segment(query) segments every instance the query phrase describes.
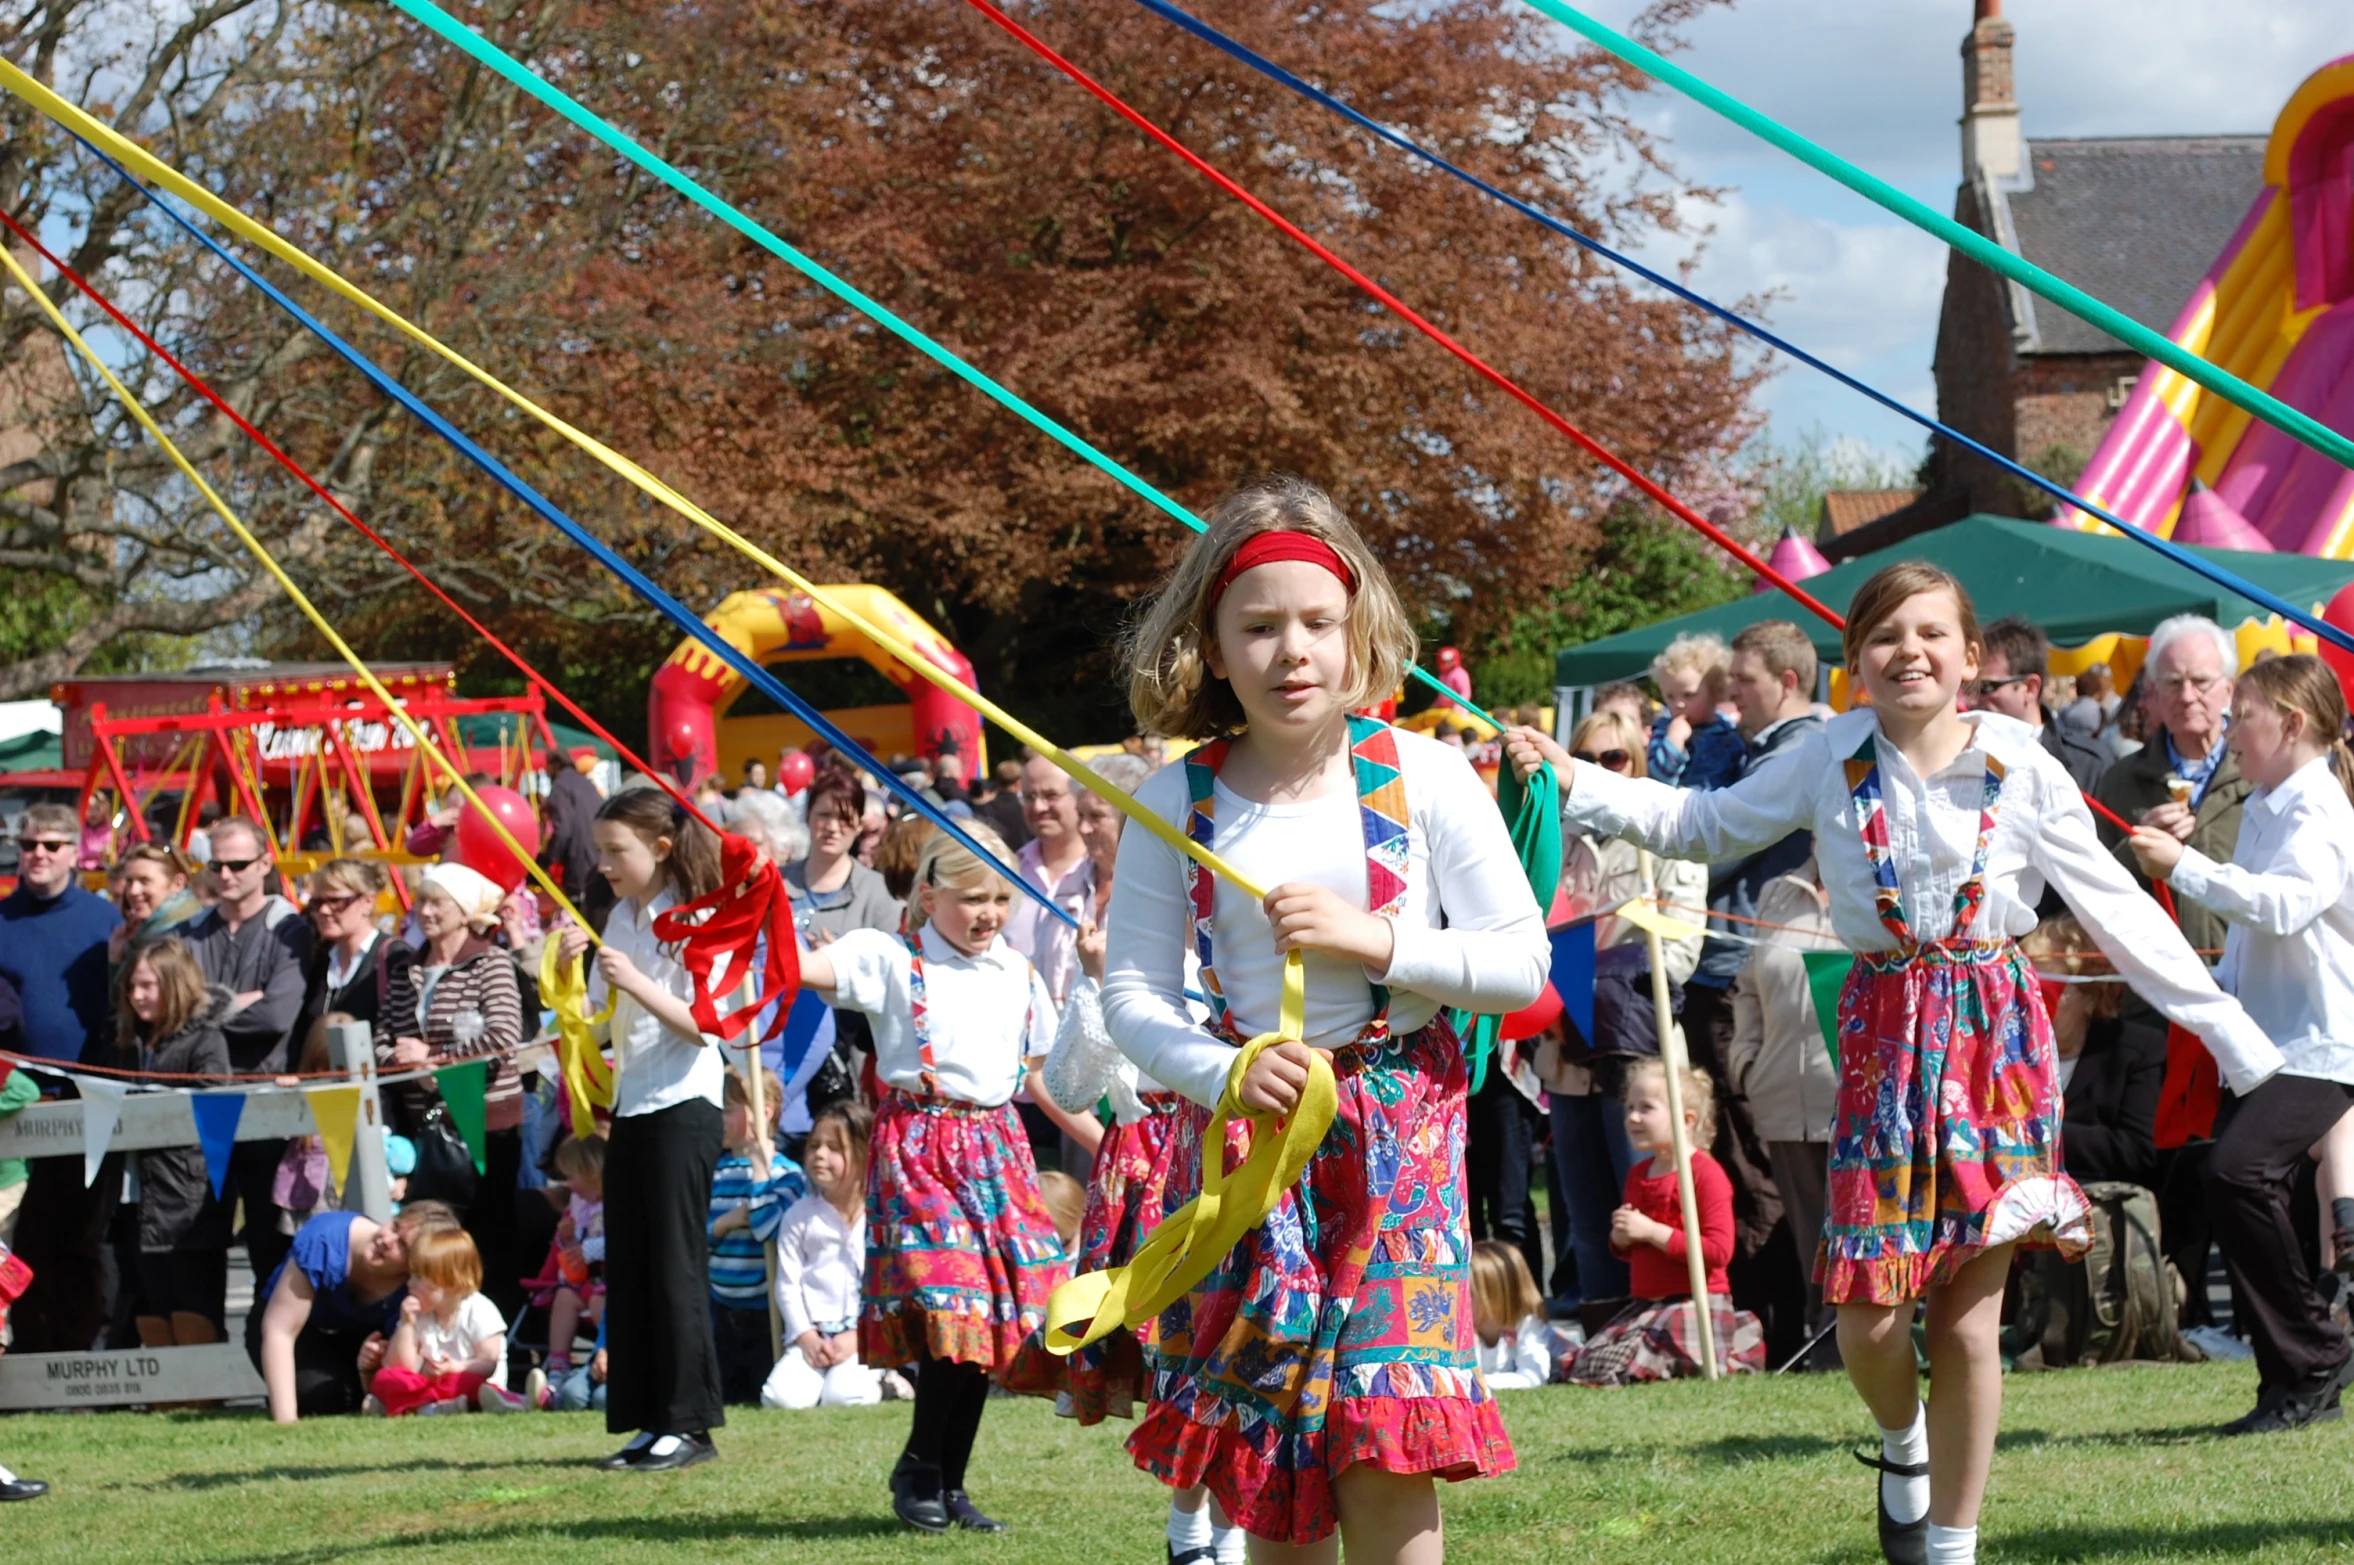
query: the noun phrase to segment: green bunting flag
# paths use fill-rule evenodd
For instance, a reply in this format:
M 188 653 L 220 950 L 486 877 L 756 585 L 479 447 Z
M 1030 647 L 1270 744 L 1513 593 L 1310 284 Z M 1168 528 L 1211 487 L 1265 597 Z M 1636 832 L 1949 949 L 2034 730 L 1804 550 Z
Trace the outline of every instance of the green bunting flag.
M 1838 1002 L 1854 960 L 1852 953 L 1841 950 L 1826 951 L 1805 951 L 1800 953 L 1806 969 L 1809 992 L 1826 1047 L 1834 1063 L 1838 1061 L 1837 1024 Z
M 485 1104 L 488 1064 L 487 1059 L 475 1059 L 436 1070 L 434 1080 L 453 1124 L 459 1132 L 471 1154 L 478 1173 L 486 1173 L 486 1119 Z

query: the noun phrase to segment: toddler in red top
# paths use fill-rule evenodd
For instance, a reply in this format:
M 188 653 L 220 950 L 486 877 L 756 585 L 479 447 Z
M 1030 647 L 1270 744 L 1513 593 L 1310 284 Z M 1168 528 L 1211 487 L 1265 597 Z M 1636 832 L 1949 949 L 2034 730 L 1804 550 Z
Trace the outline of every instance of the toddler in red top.
M 1630 1145 L 1642 1157 L 1630 1167 L 1623 1205 L 1612 1215 L 1611 1248 L 1627 1260 L 1632 1297 L 1627 1308 L 1591 1338 L 1562 1369 L 1562 1379 L 1579 1384 L 1618 1385 L 1702 1374 L 1697 1317 L 1691 1301 L 1687 1244 L 1674 1165 L 1664 1068 L 1658 1060 L 1640 1060 L 1630 1067 L 1621 1090 Z M 1679 1076 L 1701 1242 L 1717 1360 L 1725 1373 L 1755 1373 L 1764 1367 L 1763 1331 L 1754 1314 L 1731 1307 L 1726 1269 L 1735 1247 L 1731 1184 L 1720 1165 L 1703 1150 L 1713 1137 L 1713 1091 L 1707 1073 L 1684 1066 Z

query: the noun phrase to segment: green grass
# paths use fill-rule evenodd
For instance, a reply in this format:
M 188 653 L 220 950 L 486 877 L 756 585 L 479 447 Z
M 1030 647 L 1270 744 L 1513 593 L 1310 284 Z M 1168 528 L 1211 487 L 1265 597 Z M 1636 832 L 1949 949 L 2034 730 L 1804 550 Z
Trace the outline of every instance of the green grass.
M 907 1409 L 733 1414 L 718 1462 L 683 1474 L 647 1478 L 585 1469 L 612 1444 L 594 1415 L 319 1421 L 279 1430 L 252 1414 L 91 1414 L 0 1418 L 0 1460 L 56 1485 L 51 1498 L 0 1512 L 0 1560 L 29 1562 L 206 1561 L 262 1565 L 361 1560 L 504 1562 L 555 1565 L 715 1560 L 1145 1562 L 1162 1558 L 1160 1491 L 1126 1463 L 1118 1426 L 1081 1431 L 1036 1401 L 992 1403 L 971 1478 L 977 1498 L 1016 1529 L 1002 1538 L 918 1538 L 889 1518 L 883 1480 L 905 1430 Z M 1869 1477 L 1849 1459 L 1865 1420 L 1843 1380 L 1818 1376 L 1601 1392 L 1556 1388 L 1503 1399 L 1521 1465 L 1513 1476 L 1444 1490 L 1452 1556 L 1470 1562 L 1876 1562 Z M 2252 1403 L 2253 1373 L 2246 1365 L 2090 1370 L 2013 1379 L 1982 1541 L 1989 1561 L 2344 1560 L 2354 1548 L 2354 1507 L 2347 1502 L 2354 1429 L 2345 1424 L 2227 1443 L 2207 1431 Z

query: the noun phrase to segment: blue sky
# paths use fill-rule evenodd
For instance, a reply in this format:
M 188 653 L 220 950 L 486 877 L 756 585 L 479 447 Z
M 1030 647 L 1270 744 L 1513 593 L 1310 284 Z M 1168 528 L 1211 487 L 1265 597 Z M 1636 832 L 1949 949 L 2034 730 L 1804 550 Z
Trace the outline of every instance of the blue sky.
M 1639 105 L 1639 118 L 1668 139 L 1677 168 L 1695 183 L 1732 187 L 1721 205 L 1694 214 L 1711 225 L 1694 286 L 1716 298 L 1780 289 L 1769 319 L 1783 335 L 1914 406 L 1934 411 L 1930 363 L 1946 259 L 1943 245 L 1665 88 Z M 2011 0 L 2004 9 L 2017 30 L 2017 92 L 2028 137 L 2266 132 L 2287 96 L 2313 69 L 2354 50 L 2354 7 L 2345 0 Z M 1747 0 L 1690 28 L 1683 66 L 1939 209 L 1949 211 L 1959 174 L 1960 45 L 1974 14 L 1969 0 Z M 1800 365 L 1776 376 L 1762 398 L 1780 440 L 1817 425 L 1826 433 L 1915 457 L 1924 446 L 1921 430 Z M 1588 13 L 1620 26 L 1640 7 L 1635 0 L 1591 0 Z

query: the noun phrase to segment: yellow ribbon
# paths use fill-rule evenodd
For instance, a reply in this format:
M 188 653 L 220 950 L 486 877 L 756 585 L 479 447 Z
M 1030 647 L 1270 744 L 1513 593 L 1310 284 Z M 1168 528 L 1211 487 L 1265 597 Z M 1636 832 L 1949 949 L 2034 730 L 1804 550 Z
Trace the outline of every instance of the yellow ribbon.
M 416 342 L 568 441 L 640 491 L 836 614 L 916 674 L 975 710 L 1169 846 L 1191 857 L 1258 900 L 1265 894 L 1219 858 L 1012 715 L 918 653 L 894 633 L 846 605 L 714 517 L 652 473 L 533 401 L 274 231 L 257 222 L 6 61 L 0 59 L 0 86 L 102 149 L 126 167 L 160 185 L 241 236 Z
M 1048 1302 L 1044 1340 L 1049 1352 L 1064 1356 L 1123 1327 L 1133 1328 L 1173 1305 L 1272 1212 L 1286 1190 L 1299 1181 L 1329 1128 L 1337 1110 L 1337 1090 L 1329 1058 L 1311 1049 L 1309 1076 L 1292 1114 L 1249 1116 L 1237 1100 L 1241 1081 L 1260 1054 L 1280 1042 L 1301 1040 L 1304 1030 L 1304 968 L 1299 951 L 1287 954 L 1278 1028 L 1244 1043 L 1229 1068 L 1225 1089 L 1203 1135 L 1200 1194 L 1177 1211 L 1166 1215 L 1125 1267 L 1081 1275 L 1055 1289 Z M 1231 1176 L 1225 1170 L 1226 1129 L 1235 1118 L 1248 1118 L 1253 1126 L 1249 1153 Z
M 607 1007 L 593 1018 L 588 1012 L 585 964 L 579 958 L 568 964 L 560 960 L 559 941 L 552 935 L 544 940 L 540 968 L 540 984 L 543 1001 L 555 1012 L 557 1032 L 556 1054 L 567 1091 L 574 1134 L 583 1139 L 595 1132 L 593 1108 L 613 1106 L 616 1096 L 616 1078 L 595 1037 L 595 1029 L 608 1025 L 616 1011 L 618 994 L 609 990 Z

